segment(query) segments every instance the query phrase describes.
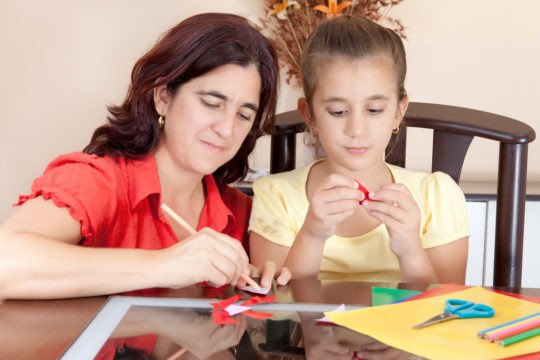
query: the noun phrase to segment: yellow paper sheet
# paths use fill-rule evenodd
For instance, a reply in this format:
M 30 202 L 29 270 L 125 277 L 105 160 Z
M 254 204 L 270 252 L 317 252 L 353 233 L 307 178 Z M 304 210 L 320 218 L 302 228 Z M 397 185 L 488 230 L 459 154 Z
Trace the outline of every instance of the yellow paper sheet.
M 390 346 L 431 359 L 460 359 L 465 360 L 498 359 L 540 351 L 540 338 L 536 337 L 507 347 L 502 347 L 495 343 L 491 343 L 478 337 L 477 333 L 481 330 L 540 311 L 540 304 L 534 303 L 489 291 L 480 287 L 475 287 L 469 289 L 439 296 L 412 301 L 342 312 L 326 312 L 326 316 L 335 323 L 353 330 L 370 336 Z M 463 299 L 492 306 L 495 310 L 494 318 L 474 319 L 457 319 L 415 330 L 411 327 L 443 312 L 445 300 L 450 298 Z

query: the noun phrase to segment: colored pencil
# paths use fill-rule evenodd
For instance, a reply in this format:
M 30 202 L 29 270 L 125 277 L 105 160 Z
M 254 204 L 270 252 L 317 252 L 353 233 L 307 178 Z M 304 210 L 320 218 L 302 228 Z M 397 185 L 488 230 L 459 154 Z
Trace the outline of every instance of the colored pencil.
M 170 216 L 180 225 L 185 229 L 191 234 L 195 234 L 197 231 L 167 205 L 163 203 L 161 206 L 162 210 L 166 212 Z M 253 279 L 246 274 L 242 273 L 241 276 L 249 285 L 260 291 L 261 289 L 260 285 L 256 283 Z
M 490 341 L 499 341 L 504 339 L 535 328 L 540 327 L 540 318 L 535 318 L 520 324 L 511 326 L 511 327 L 489 334 Z
M 521 333 L 499 341 L 499 345 L 503 347 L 523 341 L 539 335 L 540 335 L 540 327 L 537 327 L 537 328 Z
M 533 314 L 519 318 L 500 324 L 496 326 L 485 329 L 478 332 L 478 336 L 482 338 L 487 333 L 494 330 L 501 329 L 509 325 L 515 324 L 524 320 L 530 319 L 535 317 L 540 316 L 540 312 L 538 312 Z

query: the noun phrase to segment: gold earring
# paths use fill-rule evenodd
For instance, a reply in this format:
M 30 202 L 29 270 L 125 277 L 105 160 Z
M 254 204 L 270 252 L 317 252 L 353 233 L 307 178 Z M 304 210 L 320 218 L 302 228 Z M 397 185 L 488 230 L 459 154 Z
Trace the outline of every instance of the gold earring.
M 158 119 L 158 125 L 161 130 L 164 127 L 165 123 L 165 116 L 161 115 L 160 115 Z
M 392 130 L 392 134 L 396 135 L 397 134 L 399 133 L 400 129 L 399 125 L 398 127 L 397 127 Z
M 316 137 L 318 136 L 318 132 L 316 128 L 311 128 L 310 130 L 311 136 Z

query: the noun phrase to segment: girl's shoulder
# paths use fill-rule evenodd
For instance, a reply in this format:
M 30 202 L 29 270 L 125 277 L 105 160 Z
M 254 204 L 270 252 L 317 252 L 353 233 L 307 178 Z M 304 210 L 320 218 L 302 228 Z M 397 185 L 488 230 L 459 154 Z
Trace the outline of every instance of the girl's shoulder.
M 462 191 L 458 184 L 446 173 L 438 171 L 432 173 L 412 170 L 389 164 L 387 164 L 392 174 L 395 183 L 404 183 L 409 189 L 419 191 L 423 193 L 434 191 L 438 192 L 442 191 L 453 192 L 462 192 Z

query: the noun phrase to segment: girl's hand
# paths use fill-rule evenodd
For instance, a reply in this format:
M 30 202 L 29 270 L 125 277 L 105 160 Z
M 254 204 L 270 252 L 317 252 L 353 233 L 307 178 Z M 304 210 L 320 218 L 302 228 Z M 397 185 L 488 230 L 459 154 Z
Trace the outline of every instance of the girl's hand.
M 364 194 L 358 188 L 357 181 L 337 174 L 331 174 L 325 178 L 314 192 L 309 200 L 310 204 L 303 227 L 308 232 L 311 237 L 324 241 L 334 234 L 337 225 L 342 221 L 352 215 L 355 207 L 357 207 L 360 201 L 364 200 Z
M 250 270 L 248 257 L 241 243 L 227 235 L 218 232 L 210 228 L 204 228 L 173 246 L 168 248 L 156 251 L 160 254 L 157 259 L 158 281 L 161 287 L 179 288 L 201 282 L 206 282 L 214 286 L 219 287 L 227 284 L 236 285 L 242 273 L 249 274 Z
M 251 264 L 249 265 L 250 269 L 249 276 L 253 278 L 260 278 L 260 283 L 259 285 L 263 288 L 269 288 L 272 286 L 272 282 L 275 278 L 277 285 L 286 285 L 290 281 L 291 277 L 291 273 L 288 268 L 284 267 L 278 270 L 276 264 L 272 261 L 266 261 L 261 269 Z M 241 278 L 237 284 L 238 287 L 242 287 L 246 285 L 246 282 Z
M 420 231 L 421 213 L 410 192 L 404 184 L 387 184 L 374 191 L 370 192 L 369 196 L 375 201 L 370 201 L 366 200 L 362 204 L 370 215 L 386 225 L 390 238 L 390 247 L 393 253 L 400 258 L 403 257 L 413 256 L 423 250 L 420 240 Z

